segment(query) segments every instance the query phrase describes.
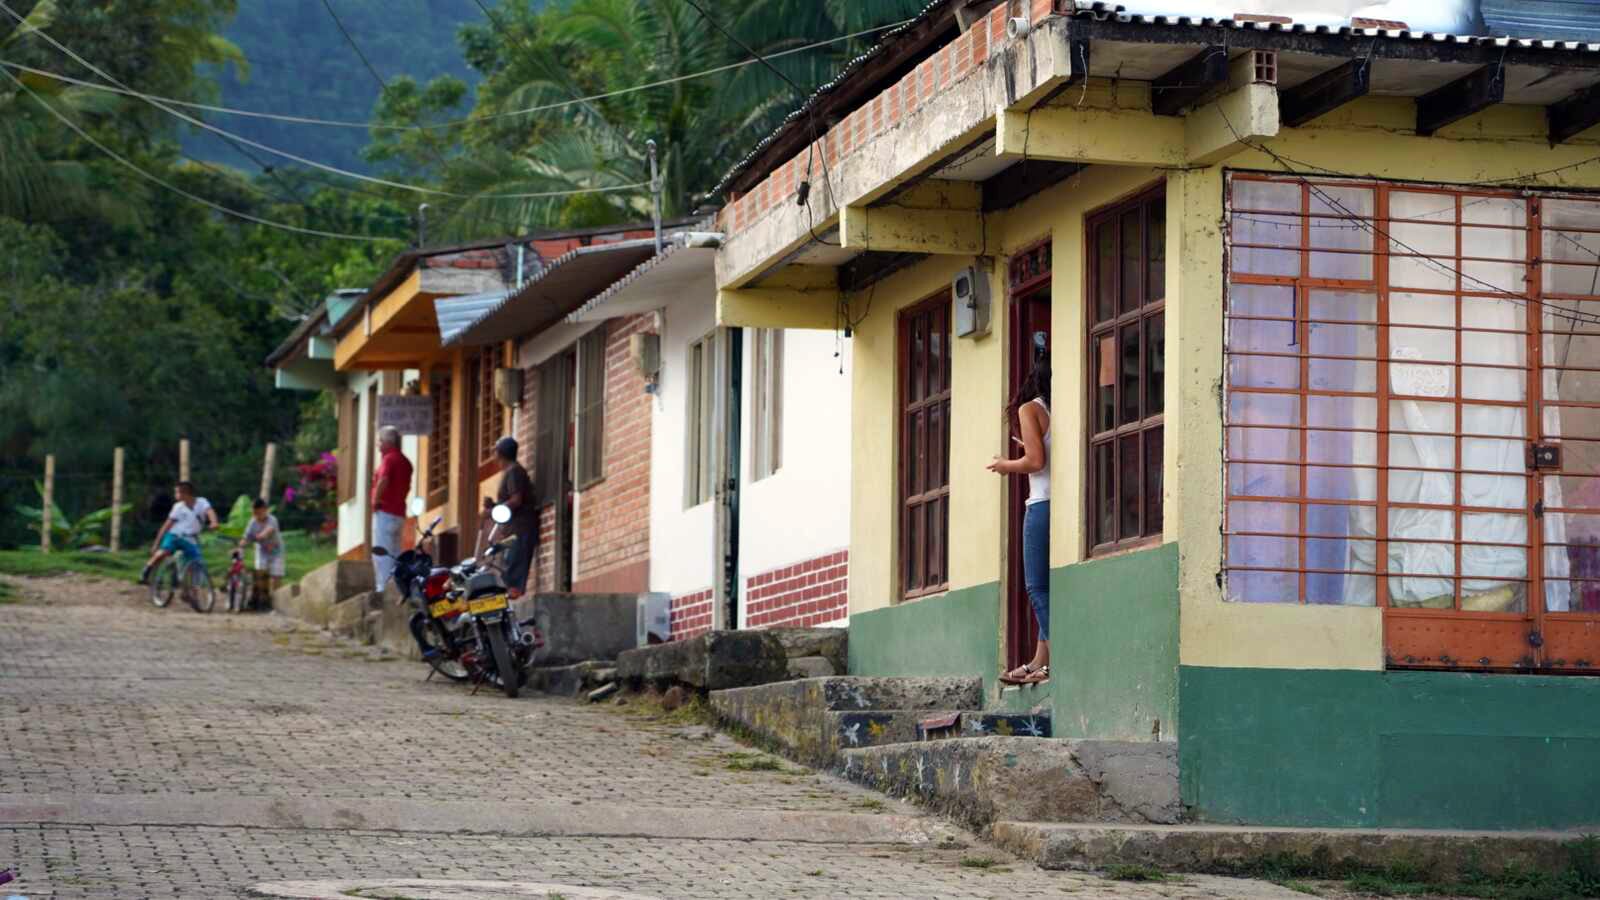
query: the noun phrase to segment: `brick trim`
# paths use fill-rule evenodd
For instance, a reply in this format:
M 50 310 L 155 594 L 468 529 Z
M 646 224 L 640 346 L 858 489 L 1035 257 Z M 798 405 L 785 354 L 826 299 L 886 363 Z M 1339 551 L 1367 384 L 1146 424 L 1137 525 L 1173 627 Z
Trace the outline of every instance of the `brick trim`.
M 687 639 L 711 631 L 713 616 L 714 589 L 708 588 L 695 592 L 673 597 L 670 607 L 670 640 L 675 641 Z
M 981 70 L 988 61 L 1001 54 L 1012 40 L 1006 36 L 1006 20 L 1026 9 L 1034 25 L 1057 13 L 1052 0 L 1010 0 L 999 4 L 961 36 L 940 48 L 916 67 L 876 96 L 871 97 L 791 159 L 774 166 L 766 178 L 742 195 L 730 194 L 717 219 L 720 229 L 731 234 L 745 230 L 769 210 L 792 199 L 798 183 L 797 172 L 820 159 L 822 165 L 835 168 L 873 138 L 895 127 L 941 94 L 943 90 Z
M 780 627 L 812 627 L 840 622 L 848 619 L 848 550 L 841 550 L 751 576 L 745 580 L 746 628 Z

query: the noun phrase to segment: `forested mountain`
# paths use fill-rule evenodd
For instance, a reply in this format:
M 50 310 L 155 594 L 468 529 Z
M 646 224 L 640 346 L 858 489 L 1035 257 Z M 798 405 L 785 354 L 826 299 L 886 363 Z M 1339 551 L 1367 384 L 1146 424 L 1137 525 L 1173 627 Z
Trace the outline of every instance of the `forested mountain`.
M 483 9 L 470 0 L 240 0 L 236 16 L 223 29 L 223 35 L 240 48 L 248 62 L 248 74 L 241 79 L 232 67 L 206 73 L 218 78 L 222 105 L 274 113 L 364 121 L 372 116 L 379 94 L 379 84 L 341 31 L 340 22 L 385 82 L 405 75 L 421 83 L 446 74 L 474 85 L 478 77 L 466 63 L 457 36 L 461 24 L 486 22 Z M 365 130 L 313 127 L 227 115 L 210 115 L 212 123 L 256 141 L 343 168 L 368 171 L 360 152 L 370 139 Z M 199 132 L 185 135 L 184 148 L 195 156 L 232 165 L 254 174 L 259 168 L 215 135 Z M 264 161 L 290 164 L 255 152 Z M 469 93 L 462 113 L 470 109 Z

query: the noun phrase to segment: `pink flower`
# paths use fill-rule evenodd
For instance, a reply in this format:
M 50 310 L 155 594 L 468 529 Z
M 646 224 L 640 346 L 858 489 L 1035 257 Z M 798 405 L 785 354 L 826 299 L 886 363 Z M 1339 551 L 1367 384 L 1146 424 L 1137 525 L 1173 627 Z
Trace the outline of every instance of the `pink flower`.
M 296 490 L 292 487 L 286 487 L 284 491 L 284 500 L 285 504 L 293 504 L 296 497 Z

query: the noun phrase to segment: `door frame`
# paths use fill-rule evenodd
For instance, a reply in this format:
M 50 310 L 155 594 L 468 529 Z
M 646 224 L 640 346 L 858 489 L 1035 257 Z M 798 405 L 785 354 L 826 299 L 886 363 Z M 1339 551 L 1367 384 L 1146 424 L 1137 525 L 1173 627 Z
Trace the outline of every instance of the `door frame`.
M 1026 311 L 1043 293 L 1044 307 L 1049 310 L 1053 301 L 1052 236 L 1048 235 L 1012 253 L 1006 264 L 1008 365 L 1005 394 L 1001 405 L 1009 403 L 1032 368 L 1034 357 L 1033 332 Z M 1037 647 L 1037 630 L 1033 625 L 1033 613 L 1027 591 L 1023 560 L 1022 527 L 1029 483 L 1022 477 L 1007 477 L 1006 482 L 1006 551 L 1003 628 L 1006 669 L 1010 670 L 1032 659 Z M 1013 446 L 1009 417 L 1003 435 L 1002 457 L 1011 458 Z M 1053 346 L 1053 329 L 1050 315 L 1046 315 L 1047 350 Z

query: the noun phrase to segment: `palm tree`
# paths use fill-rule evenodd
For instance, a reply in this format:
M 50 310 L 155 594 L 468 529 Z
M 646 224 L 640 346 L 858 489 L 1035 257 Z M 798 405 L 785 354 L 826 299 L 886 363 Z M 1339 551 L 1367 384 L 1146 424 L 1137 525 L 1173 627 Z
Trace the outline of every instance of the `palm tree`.
M 460 168 L 453 182 L 474 195 L 611 188 L 648 181 L 647 140 L 658 142 L 665 218 L 690 214 L 700 199 L 745 149 L 761 139 L 802 100 L 801 93 L 759 63 L 699 78 L 685 78 L 720 66 L 748 62 L 750 56 L 684 0 L 570 0 L 533 15 L 523 8 L 497 37 L 504 41 L 500 66 L 480 84 L 477 116 L 491 116 L 470 140 L 479 151 L 477 171 Z M 792 50 L 909 17 L 921 0 L 759 0 L 721 24 L 762 55 Z M 651 200 L 643 188 L 628 192 L 517 200 L 474 198 L 451 208 L 445 230 L 461 236 L 504 230 L 508 220 L 535 226 L 580 226 L 636 220 L 648 214 Z M 772 63 L 807 92 L 827 79 L 872 38 L 863 38 L 777 58 Z M 569 104 L 557 112 L 507 118 L 507 112 L 558 103 Z M 590 100 L 582 99 L 658 82 L 661 86 Z

